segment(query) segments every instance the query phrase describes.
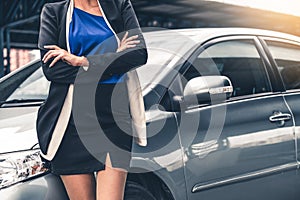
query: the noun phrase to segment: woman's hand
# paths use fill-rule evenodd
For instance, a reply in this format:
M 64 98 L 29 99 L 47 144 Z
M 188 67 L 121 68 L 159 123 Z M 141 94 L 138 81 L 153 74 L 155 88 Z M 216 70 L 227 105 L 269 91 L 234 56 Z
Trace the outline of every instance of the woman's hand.
M 59 60 L 61 60 L 66 63 L 73 66 L 88 66 L 88 61 L 85 57 L 81 56 L 81 57 L 71 54 L 65 50 L 55 45 L 48 45 L 44 46 L 45 49 L 49 49 L 49 50 L 44 56 L 42 60 L 45 64 L 47 62 L 52 58 L 54 58 L 49 67 L 53 67 Z
M 136 40 L 138 37 L 138 35 L 130 36 L 132 37 L 127 38 L 128 36 L 128 31 L 127 31 L 124 36 L 120 43 L 120 45 L 117 50 L 116 52 L 120 52 L 126 50 L 126 49 L 136 47 L 136 44 L 140 43 L 140 40 Z

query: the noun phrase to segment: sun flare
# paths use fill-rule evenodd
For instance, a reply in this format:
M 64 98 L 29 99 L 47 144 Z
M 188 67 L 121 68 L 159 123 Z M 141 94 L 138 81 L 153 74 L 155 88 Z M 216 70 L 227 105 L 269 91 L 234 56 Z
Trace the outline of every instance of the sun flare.
M 209 1 L 215 1 L 223 3 L 231 4 L 255 8 L 272 11 L 281 13 L 288 14 L 296 16 L 300 16 L 300 0 L 206 0 Z

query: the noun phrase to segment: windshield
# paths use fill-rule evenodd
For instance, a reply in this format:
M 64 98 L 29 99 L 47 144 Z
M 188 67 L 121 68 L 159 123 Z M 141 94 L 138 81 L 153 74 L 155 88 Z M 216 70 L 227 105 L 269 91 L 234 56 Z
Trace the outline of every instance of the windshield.
M 7 100 L 8 101 L 15 99 L 27 99 L 25 100 L 32 99 L 46 99 L 48 95 L 49 85 L 50 82 L 46 79 L 42 71 L 42 68 L 40 67 L 33 73 L 22 83 L 19 86 L 9 97 Z

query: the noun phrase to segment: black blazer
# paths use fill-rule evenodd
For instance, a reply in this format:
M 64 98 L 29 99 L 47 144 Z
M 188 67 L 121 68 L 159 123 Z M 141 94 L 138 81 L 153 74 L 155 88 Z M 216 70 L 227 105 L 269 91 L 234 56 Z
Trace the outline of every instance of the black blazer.
M 92 79 L 88 77 L 92 74 L 102 74 L 101 79 L 106 79 L 115 74 L 122 74 L 146 63 L 148 55 L 145 42 L 137 19 L 130 0 L 98 0 L 101 4 L 102 9 L 113 30 L 121 40 L 126 31 L 129 31 L 129 37 L 138 33 L 140 42 L 137 46 L 118 53 L 107 53 L 100 55 L 87 56 L 90 65 L 87 72 L 81 67 L 77 67 L 71 66 L 62 61 L 57 62 L 53 67 L 49 68 L 51 60 L 46 63 L 42 63 L 43 72 L 48 80 L 51 81 L 49 95 L 45 102 L 39 108 L 36 125 L 39 143 L 42 153 L 46 154 L 52 134 L 59 116 L 70 84 L 77 83 L 88 83 Z M 45 4 L 42 11 L 38 45 L 42 57 L 46 54 L 48 50 L 44 49 L 44 45 L 56 45 L 67 50 L 66 35 L 66 25 L 67 11 L 71 0 L 65 0 L 60 2 Z M 102 67 L 105 71 L 99 71 Z

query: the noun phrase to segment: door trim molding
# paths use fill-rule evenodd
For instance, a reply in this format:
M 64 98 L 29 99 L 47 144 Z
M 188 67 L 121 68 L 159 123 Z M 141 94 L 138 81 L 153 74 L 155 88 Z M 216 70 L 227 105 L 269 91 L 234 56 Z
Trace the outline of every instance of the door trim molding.
M 246 173 L 242 175 L 235 176 L 225 179 L 207 182 L 205 183 L 199 183 L 195 185 L 192 189 L 192 193 L 201 192 L 199 191 L 208 190 L 213 188 L 220 187 L 225 185 L 234 184 L 239 182 L 248 181 L 254 179 L 260 178 L 266 176 L 268 176 L 285 171 L 289 171 L 295 169 L 296 171 L 298 164 L 299 163 L 293 162 L 295 163 L 290 163 L 278 166 L 265 169 L 256 171 L 254 172 Z

